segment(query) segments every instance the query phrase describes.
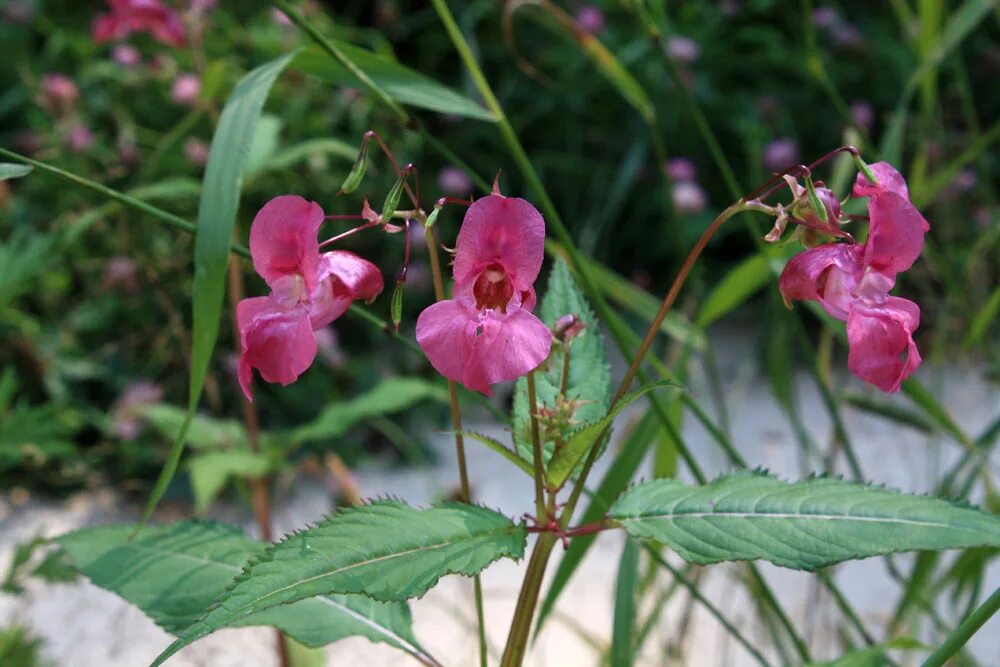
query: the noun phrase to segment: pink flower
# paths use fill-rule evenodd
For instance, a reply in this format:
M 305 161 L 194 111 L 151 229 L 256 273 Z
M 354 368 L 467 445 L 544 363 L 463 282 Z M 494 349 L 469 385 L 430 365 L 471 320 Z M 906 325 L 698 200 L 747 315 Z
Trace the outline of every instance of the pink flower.
M 690 64 L 696 61 L 700 55 L 700 48 L 697 42 L 690 38 L 685 36 L 675 36 L 668 39 L 666 43 L 666 49 L 670 58 L 676 62 L 683 64 Z
M 536 302 L 534 286 L 543 260 L 545 228 L 541 214 L 525 200 L 494 194 L 477 200 L 469 207 L 456 243 L 453 298 L 433 304 L 420 313 L 416 326 L 416 338 L 436 370 L 444 376 L 469 388 L 490 395 L 492 384 L 517 378 L 535 369 L 549 354 L 552 338 L 549 328 L 531 312 Z
M 199 167 L 207 165 L 210 147 L 205 141 L 192 137 L 186 139 L 183 149 L 186 159 L 192 164 Z
M 248 400 L 253 400 L 251 389 L 252 371 L 255 367 L 265 381 L 290 385 L 311 365 L 317 353 L 317 342 L 314 332 L 328 325 L 346 311 L 351 302 L 358 299 L 372 300 L 383 290 L 383 279 L 377 267 L 354 253 L 338 250 L 320 254 L 317 233 L 324 219 L 323 210 L 317 205 L 293 194 L 273 198 L 258 213 L 251 226 L 249 245 L 254 267 L 272 289 L 270 296 L 242 299 L 237 306 L 237 322 L 241 335 L 241 354 L 238 373 L 240 384 Z
M 132 45 L 128 44 L 120 44 L 115 46 L 112 52 L 112 59 L 120 65 L 127 68 L 131 68 L 136 66 L 141 63 L 142 59 L 140 51 Z
M 879 182 L 876 186 L 859 173 L 852 195 L 856 197 L 867 197 L 870 223 L 868 238 L 864 244 L 853 242 L 821 245 L 798 255 L 788 262 L 780 278 L 779 286 L 786 302 L 794 299 L 815 300 L 832 316 L 846 322 L 849 347 L 848 367 L 855 375 L 887 392 L 898 391 L 901 382 L 921 364 L 921 357 L 913 339 L 913 333 L 919 325 L 920 311 L 916 303 L 887 294 L 894 286 L 897 274 L 910 268 L 920 254 L 929 225 L 909 200 L 905 180 L 891 165 L 883 162 L 870 165 Z
M 179 75 L 175 80 L 171 89 L 171 97 L 172 101 L 178 104 L 188 106 L 194 106 L 197 101 L 200 92 L 201 84 L 200 78 L 193 74 L 185 73 Z
M 697 177 L 697 169 L 694 163 L 689 159 L 681 157 L 668 159 L 664 166 L 664 170 L 672 181 L 694 181 Z
M 159 0 L 108 0 L 111 11 L 97 16 L 92 25 L 92 38 L 99 43 L 124 39 L 134 32 L 149 32 L 158 41 L 168 46 L 177 47 L 185 45 L 186 41 L 183 24 L 176 12 L 162 4 Z
M 604 12 L 599 7 L 592 5 L 583 5 L 576 13 L 575 19 L 578 27 L 583 30 L 592 34 L 597 35 L 604 31 L 606 23 Z
M 142 408 L 159 402 L 163 396 L 163 390 L 161 386 L 148 380 L 140 380 L 128 385 L 117 399 L 111 409 L 111 430 L 119 438 L 125 440 L 133 440 L 140 435 L 144 421 L 142 415 Z
M 445 194 L 453 196 L 460 197 L 468 195 L 474 187 L 469 176 L 463 170 L 453 166 L 446 166 L 439 172 L 438 179 L 438 184 L 440 188 Z
M 56 112 L 66 111 L 72 108 L 79 98 L 79 89 L 73 80 L 66 76 L 58 73 L 48 73 L 42 77 L 41 84 L 42 101 L 45 106 Z
M 90 129 L 82 123 L 78 122 L 70 126 L 66 139 L 66 146 L 71 152 L 80 153 L 85 151 L 93 145 L 94 141 L 94 137 Z
M 763 162 L 766 168 L 773 172 L 779 172 L 792 166 L 799 162 L 799 152 L 797 142 L 791 138 L 784 137 L 773 140 L 766 145 L 763 152 Z
M 680 214 L 692 214 L 700 212 L 704 209 L 707 204 L 707 196 L 705 192 L 697 182 L 691 181 L 678 181 L 673 184 L 671 193 L 674 206 L 676 210 Z

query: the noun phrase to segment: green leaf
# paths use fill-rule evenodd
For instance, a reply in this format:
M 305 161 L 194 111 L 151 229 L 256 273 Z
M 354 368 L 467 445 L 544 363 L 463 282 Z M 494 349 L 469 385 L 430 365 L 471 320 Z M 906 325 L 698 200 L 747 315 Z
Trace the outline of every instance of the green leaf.
M 96 585 L 117 594 L 138 607 L 167 632 L 177 633 L 196 621 L 242 569 L 243 564 L 264 549 L 264 544 L 250 538 L 235 528 L 212 522 L 188 520 L 165 526 L 149 528 L 133 541 L 128 539 L 134 528 L 131 524 L 84 529 L 56 538 L 76 567 Z M 270 625 L 281 629 L 297 641 L 310 646 L 324 645 L 348 636 L 363 636 L 373 641 L 386 643 L 418 656 L 427 656 L 413 636 L 408 606 L 403 603 L 381 603 L 360 595 L 341 595 L 307 599 L 243 618 L 235 626 Z
M 575 315 L 586 325 L 581 334 L 571 340 L 569 345 L 570 367 L 567 398 L 575 402 L 571 423 L 588 424 L 605 416 L 610 402 L 612 388 L 604 341 L 599 325 L 588 303 L 573 279 L 567 264 L 560 258 L 553 264 L 546 292 L 539 311 L 540 319 L 551 328 L 560 317 L 571 314 Z M 565 348 L 555 343 L 545 367 L 535 371 L 536 397 L 539 410 L 556 410 L 561 387 Z M 513 437 L 518 454 L 527 461 L 532 461 L 530 408 L 527 397 L 527 379 L 522 377 L 516 384 L 513 411 Z M 554 439 L 546 439 L 543 432 L 545 460 L 549 460 L 555 447 Z
M 446 114 L 454 114 L 483 121 L 494 121 L 492 114 L 480 105 L 467 97 L 399 63 L 356 46 L 334 39 L 329 39 L 343 54 L 389 95 L 399 103 Z M 302 51 L 295 59 L 294 68 L 338 85 L 362 89 L 362 84 L 348 69 L 315 46 Z
M 622 397 L 610 412 L 602 418 L 589 424 L 573 433 L 553 455 L 546 469 L 548 483 L 555 487 L 561 487 L 581 462 L 602 432 L 608 429 L 618 414 L 634 401 L 650 391 L 666 387 L 679 387 L 676 383 L 669 381 L 659 381 L 645 386 Z
M 433 400 L 444 403 L 448 400 L 447 390 L 439 384 L 416 378 L 396 377 L 384 380 L 369 391 L 351 400 L 338 403 L 332 403 L 313 421 L 294 430 L 291 439 L 297 444 L 304 442 L 335 438 L 344 434 L 352 427 L 369 419 L 405 409 L 423 400 Z
M 194 457 L 188 462 L 196 511 L 203 511 L 210 505 L 223 489 L 231 478 L 245 479 L 262 477 L 271 471 L 272 465 L 268 457 L 256 452 L 240 450 L 207 452 Z
M 19 178 L 25 176 L 31 172 L 33 168 L 29 165 L 25 165 L 12 163 L 0 163 L 0 182 L 15 178 Z
M 612 638 L 610 653 L 611 667 L 633 667 L 635 660 L 635 639 L 636 607 L 639 595 L 638 555 L 639 551 L 638 543 L 633 540 L 625 540 L 616 580 Z
M 907 638 L 899 637 L 888 642 L 874 646 L 852 651 L 833 661 L 817 662 L 810 662 L 804 667 L 882 667 L 887 664 L 886 658 L 887 651 L 891 649 L 909 650 L 926 648 L 920 643 Z
M 355 148 L 343 141 L 331 138 L 315 138 L 306 140 L 275 152 L 247 170 L 247 180 L 266 172 L 281 170 L 294 166 L 315 156 L 335 156 L 349 162 L 354 159 Z
M 791 484 L 761 473 L 743 472 L 719 478 L 704 487 L 690 486 L 674 480 L 658 480 L 634 486 L 616 501 L 607 515 L 635 537 L 657 540 L 671 547 L 687 561 L 699 564 L 762 559 L 789 568 L 814 569 L 847 560 L 904 551 L 950 549 L 980 546 L 1000 546 L 1000 518 L 966 506 L 933 497 L 910 495 L 887 489 L 831 478 L 812 478 Z
M 240 623 L 245 617 L 318 595 L 362 593 L 380 601 L 399 601 L 422 595 L 446 574 L 474 575 L 499 557 L 521 558 L 527 536 L 524 524 L 515 524 L 497 512 L 482 507 L 452 503 L 420 511 L 395 501 L 383 501 L 339 511 L 315 527 L 291 535 L 248 563 L 206 615 L 190 626 L 153 662 L 154 667 L 190 643 L 218 629 Z
M 5 241 L 0 241 L 0 307 L 5 306 L 16 298 L 37 288 L 39 278 L 50 270 L 57 248 L 57 235 L 25 230 L 17 230 Z
M 195 246 L 195 271 L 193 285 L 193 318 L 188 407 L 187 419 L 179 431 L 145 509 L 141 524 L 147 520 L 175 474 L 184 446 L 186 429 L 196 410 L 219 332 L 232 234 L 238 206 L 243 175 L 249 161 L 252 140 L 267 96 L 276 78 L 295 55 L 293 51 L 253 70 L 241 79 L 232 92 L 223 110 L 211 146 L 200 201 Z
M 242 423 L 234 419 L 219 419 L 197 413 L 191 420 L 185 436 L 185 444 L 198 449 L 216 449 L 245 448 L 249 447 L 249 441 Z M 170 439 L 175 437 L 187 417 L 186 411 L 179 407 L 167 404 L 151 404 L 140 409 L 139 414 L 145 419 L 164 437 Z

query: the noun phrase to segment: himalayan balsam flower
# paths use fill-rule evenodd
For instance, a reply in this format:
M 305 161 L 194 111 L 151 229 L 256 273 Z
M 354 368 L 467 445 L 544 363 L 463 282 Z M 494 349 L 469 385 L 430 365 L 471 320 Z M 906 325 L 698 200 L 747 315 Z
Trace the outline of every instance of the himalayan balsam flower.
M 700 185 L 694 181 L 678 181 L 673 184 L 671 193 L 674 206 L 676 210 L 679 214 L 693 214 L 701 212 L 707 204 L 707 195 Z
M 112 59 L 120 65 L 127 68 L 131 68 L 135 67 L 141 63 L 142 58 L 140 51 L 132 45 L 128 44 L 120 44 L 115 46 L 112 52 Z
M 799 162 L 799 152 L 797 143 L 793 138 L 783 137 L 771 141 L 764 147 L 763 156 L 763 162 L 765 167 L 772 172 L 779 172 L 793 166 Z
M 58 73 L 48 73 L 42 77 L 41 84 L 42 101 L 45 106 L 56 112 L 63 112 L 73 108 L 79 97 L 79 89 L 73 80 L 66 76 Z
M 314 332 L 328 325 L 342 314 L 355 299 L 372 300 L 383 290 L 383 280 L 377 266 L 351 252 L 338 250 L 320 254 L 317 233 L 324 219 L 324 213 L 318 204 L 293 195 L 286 195 L 273 198 L 258 213 L 251 226 L 249 246 L 254 267 L 272 289 L 270 296 L 242 299 L 237 306 L 237 322 L 241 337 L 241 354 L 238 374 L 241 387 L 248 399 L 252 400 L 251 384 L 252 372 L 255 367 L 265 381 L 290 385 L 311 365 L 317 353 L 317 342 Z
M 672 181 L 694 181 L 697 177 L 697 168 L 691 160 L 683 157 L 678 157 L 667 160 L 664 166 L 664 170 Z
M 543 260 L 545 228 L 541 214 L 524 199 L 505 197 L 496 193 L 478 200 L 469 207 L 456 243 L 453 271 L 454 281 L 453 298 L 433 304 L 421 313 L 416 323 L 416 338 L 436 370 L 446 377 L 490 396 L 492 384 L 518 378 L 533 370 L 547 358 L 553 341 L 549 328 L 531 312 L 536 302 L 534 286 Z
M 445 194 L 458 197 L 466 196 L 472 191 L 473 187 L 471 179 L 463 170 L 453 166 L 446 166 L 440 172 L 438 176 L 438 185 Z
M 185 45 L 186 39 L 183 24 L 177 13 L 158 0 L 107 0 L 111 11 L 97 16 L 92 25 L 92 38 L 98 43 L 123 40 L 134 32 L 149 32 L 158 41 L 168 46 L 177 47 Z
M 853 242 L 820 245 L 791 259 L 780 276 L 779 286 L 785 300 L 816 300 L 831 316 L 846 322 L 849 347 L 848 367 L 855 375 L 887 392 L 898 391 L 902 381 L 920 365 L 921 357 L 913 339 L 920 320 L 920 310 L 916 303 L 902 298 L 890 296 L 897 274 L 909 268 L 920 254 L 929 225 L 909 200 L 907 187 L 901 175 L 888 163 L 877 163 L 870 166 L 878 181 L 877 186 L 859 173 L 852 196 L 867 197 L 870 226 L 868 237 L 864 245 Z
M 606 23 L 604 12 L 599 7 L 592 5 L 583 5 L 577 12 L 575 18 L 576 23 L 579 28 L 594 35 L 598 35 L 604 31 Z

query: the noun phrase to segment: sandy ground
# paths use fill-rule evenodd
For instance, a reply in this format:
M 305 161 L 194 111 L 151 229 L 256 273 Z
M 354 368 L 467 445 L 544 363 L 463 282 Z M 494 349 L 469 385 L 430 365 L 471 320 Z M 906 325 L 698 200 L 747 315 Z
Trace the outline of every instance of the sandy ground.
M 34 585 L 20 598 L 0 594 L 0 626 L 19 622 L 44 641 L 44 656 L 59 667 L 136 666 L 146 665 L 172 639 L 132 606 L 82 580 L 75 584 Z M 622 544 L 621 535 L 605 534 L 599 539 L 561 599 L 556 613 L 535 645 L 527 664 L 538 666 L 599 665 L 601 649 L 610 643 L 614 580 Z M 736 443 L 747 460 L 787 477 L 797 477 L 814 466 L 800 460 L 793 432 L 766 387 L 736 349 L 719 358 L 727 388 L 727 403 Z M 938 472 L 959 456 L 955 443 L 927 436 L 851 410 L 845 417 L 867 477 L 914 493 L 929 491 Z M 674 595 L 637 665 L 737 666 L 756 664 L 698 604 L 681 636 L 688 596 Z M 53 536 L 78 527 L 134 518 L 137 507 L 122 506 L 111 492 L 88 493 L 60 503 L 34 500 L 21 507 L 0 503 L 0 568 L 6 568 L 14 545 L 37 534 Z M 470 580 L 450 576 L 423 598 L 412 603 L 416 635 L 430 653 L 450 667 L 476 664 Z M 796 624 L 808 636 L 818 658 L 833 658 L 837 651 L 835 635 L 839 617 L 828 596 L 817 590 L 807 575 L 764 565 L 762 569 Z M 364 495 L 392 494 L 419 505 L 435 501 L 456 482 L 451 438 L 434 433 L 431 437 L 440 457 L 432 469 L 395 471 L 372 468 L 358 471 L 358 482 Z M 169 663 L 174 667 L 268 667 L 274 664 L 271 631 L 253 628 L 222 631 L 185 649 Z M 968 432 L 978 434 L 1000 411 L 1000 393 L 979 381 L 976 367 L 952 367 L 946 372 L 922 369 L 921 378 L 939 394 Z M 531 510 L 531 481 L 489 450 L 470 442 L 470 472 L 477 499 L 514 517 Z M 879 558 L 839 566 L 835 576 L 867 623 L 878 633 L 895 604 L 899 589 Z M 757 647 L 768 647 L 767 635 L 736 578 L 741 571 L 727 565 L 702 570 L 703 590 Z M 503 645 L 525 563 L 496 562 L 483 574 L 489 642 L 496 659 Z M 320 485 L 299 479 L 280 496 L 275 516 L 278 532 L 290 531 L 329 512 L 330 496 Z M 402 653 L 357 638 L 326 647 L 327 665 L 374 666 L 417 664 Z M 826 449 L 830 427 L 818 395 L 805 389 L 798 395 L 803 419 L 816 443 Z M 995 617 L 974 639 L 973 648 L 983 665 L 1000 667 L 1000 617 Z M 700 461 L 712 472 L 725 471 L 722 455 L 697 425 L 689 422 L 684 429 Z M 242 508 L 221 505 L 214 514 L 243 524 L 253 533 L 252 523 Z M 1000 585 L 1000 567 L 993 566 L 985 592 Z M 506 437 L 494 424 L 472 423 L 473 428 Z M 696 379 L 692 390 L 706 397 Z M 896 558 L 904 571 L 909 559 Z M 620 419 L 635 419 L 634 410 Z

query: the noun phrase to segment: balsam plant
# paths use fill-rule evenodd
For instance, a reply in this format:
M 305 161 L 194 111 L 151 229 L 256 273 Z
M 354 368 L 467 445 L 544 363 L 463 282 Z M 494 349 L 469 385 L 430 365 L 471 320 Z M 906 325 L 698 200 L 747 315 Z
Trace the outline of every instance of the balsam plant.
M 537 607 L 551 554 L 612 530 L 628 536 L 618 581 L 620 595 L 632 592 L 640 547 L 665 568 L 664 549 L 695 565 L 754 560 L 811 572 L 844 561 L 907 552 L 1000 547 L 1000 520 L 994 514 L 942 497 L 906 494 L 871 483 L 816 474 L 791 482 L 748 467 L 730 443 L 734 470 L 709 481 L 679 441 L 677 447 L 695 483 L 664 476 L 616 490 L 605 509 L 577 512 L 618 415 L 632 403 L 649 400 L 655 415 L 688 398 L 683 382 L 662 372 L 660 381 L 647 381 L 646 366 L 661 369 L 648 355 L 708 240 L 728 221 L 746 212 L 775 219 L 766 242 L 806 247 L 783 266 L 778 287 L 785 302 L 812 301 L 845 326 L 849 371 L 885 392 L 897 392 L 922 363 L 913 335 L 921 322 L 918 304 L 891 294 L 897 276 L 918 261 L 929 225 L 910 199 L 904 178 L 889 162 L 866 163 L 857 149 L 842 146 L 808 165 L 792 165 L 723 210 L 695 244 L 640 340 L 631 341 L 592 284 L 591 265 L 574 246 L 443 0 L 433 3 L 490 109 L 460 97 L 447 110 L 492 116 L 509 142 L 536 199 L 501 194 L 500 173 L 479 198 L 440 197 L 427 211 L 421 198 L 419 174 L 411 163 L 401 167 L 379 133 L 367 132 L 341 194 L 362 188 L 376 144 L 396 176 L 377 211 L 366 197 L 360 211 L 326 215 L 322 206 L 293 193 L 276 195 L 253 217 L 248 248 L 230 243 L 250 140 L 270 86 L 285 68 L 318 53 L 290 52 L 250 72 L 237 86 L 221 116 L 208 159 L 197 225 L 86 179 L 3 149 L 0 154 L 95 191 L 195 234 L 194 331 L 188 412 L 178 422 L 174 448 L 140 523 L 82 529 L 55 539 L 74 568 L 135 605 L 176 638 L 151 664 L 162 665 L 181 649 L 222 628 L 269 625 L 308 646 L 321 646 L 351 635 L 386 643 L 425 665 L 457 664 L 455 656 L 431 656 L 414 635 L 408 600 L 422 596 L 447 575 L 474 577 L 499 559 L 528 559 L 500 665 L 514 667 L 523 664 L 533 627 L 543 631 Z M 254 372 L 265 382 L 290 385 L 312 364 L 317 353 L 316 332 L 347 312 L 398 337 L 413 231 L 419 225 L 426 240 L 436 298 L 416 319 L 416 347 L 446 380 L 458 463 L 459 499 L 418 508 L 394 498 L 367 499 L 276 541 L 250 538 L 234 527 L 193 518 L 163 525 L 148 521 L 182 458 L 216 341 L 231 251 L 249 258 L 271 293 L 237 300 L 230 292 L 239 339 L 238 382 L 250 407 Z M 476 503 L 465 464 L 468 446 L 488 446 L 533 481 L 535 513 L 517 519 Z M 95 40 L 117 39 L 144 30 L 166 44 L 184 43 L 184 27 L 159 1 L 114 1 L 93 26 Z M 515 381 L 510 445 L 463 429 L 460 387 L 489 397 L 495 384 Z M 373 262 L 336 246 L 346 237 L 369 230 L 400 240 L 402 261 L 389 302 L 390 322 L 362 309 L 384 293 L 382 272 Z M 420 127 L 373 73 L 346 48 L 318 33 L 284 0 L 274 3 L 407 126 Z M 993 593 L 923 664 L 942 665 L 1000 607 L 1000 593 Z M 858 170 L 849 196 L 843 201 L 813 173 L 845 153 Z M 627 371 L 613 382 L 605 349 L 605 331 L 626 342 Z M 564 253 L 549 268 L 546 291 L 538 295 L 549 225 Z M 456 239 L 439 239 L 437 221 L 456 207 L 466 209 Z M 860 628 L 868 645 L 852 657 L 882 659 L 888 643 Z M 487 665 L 481 588 L 477 580 L 473 595 L 480 631 L 480 664 Z M 319 239 L 325 224 L 351 220 L 360 225 Z M 810 654 L 786 619 L 786 628 L 803 664 Z M 450 299 L 441 247 L 453 255 Z M 855 199 L 866 201 L 868 216 L 844 213 Z M 29 175 L 10 164 L 4 178 Z M 750 571 L 762 590 L 768 586 L 751 564 Z M 770 664 L 759 650 L 747 647 L 762 664 Z M 448 95 L 422 105 L 448 105 Z

